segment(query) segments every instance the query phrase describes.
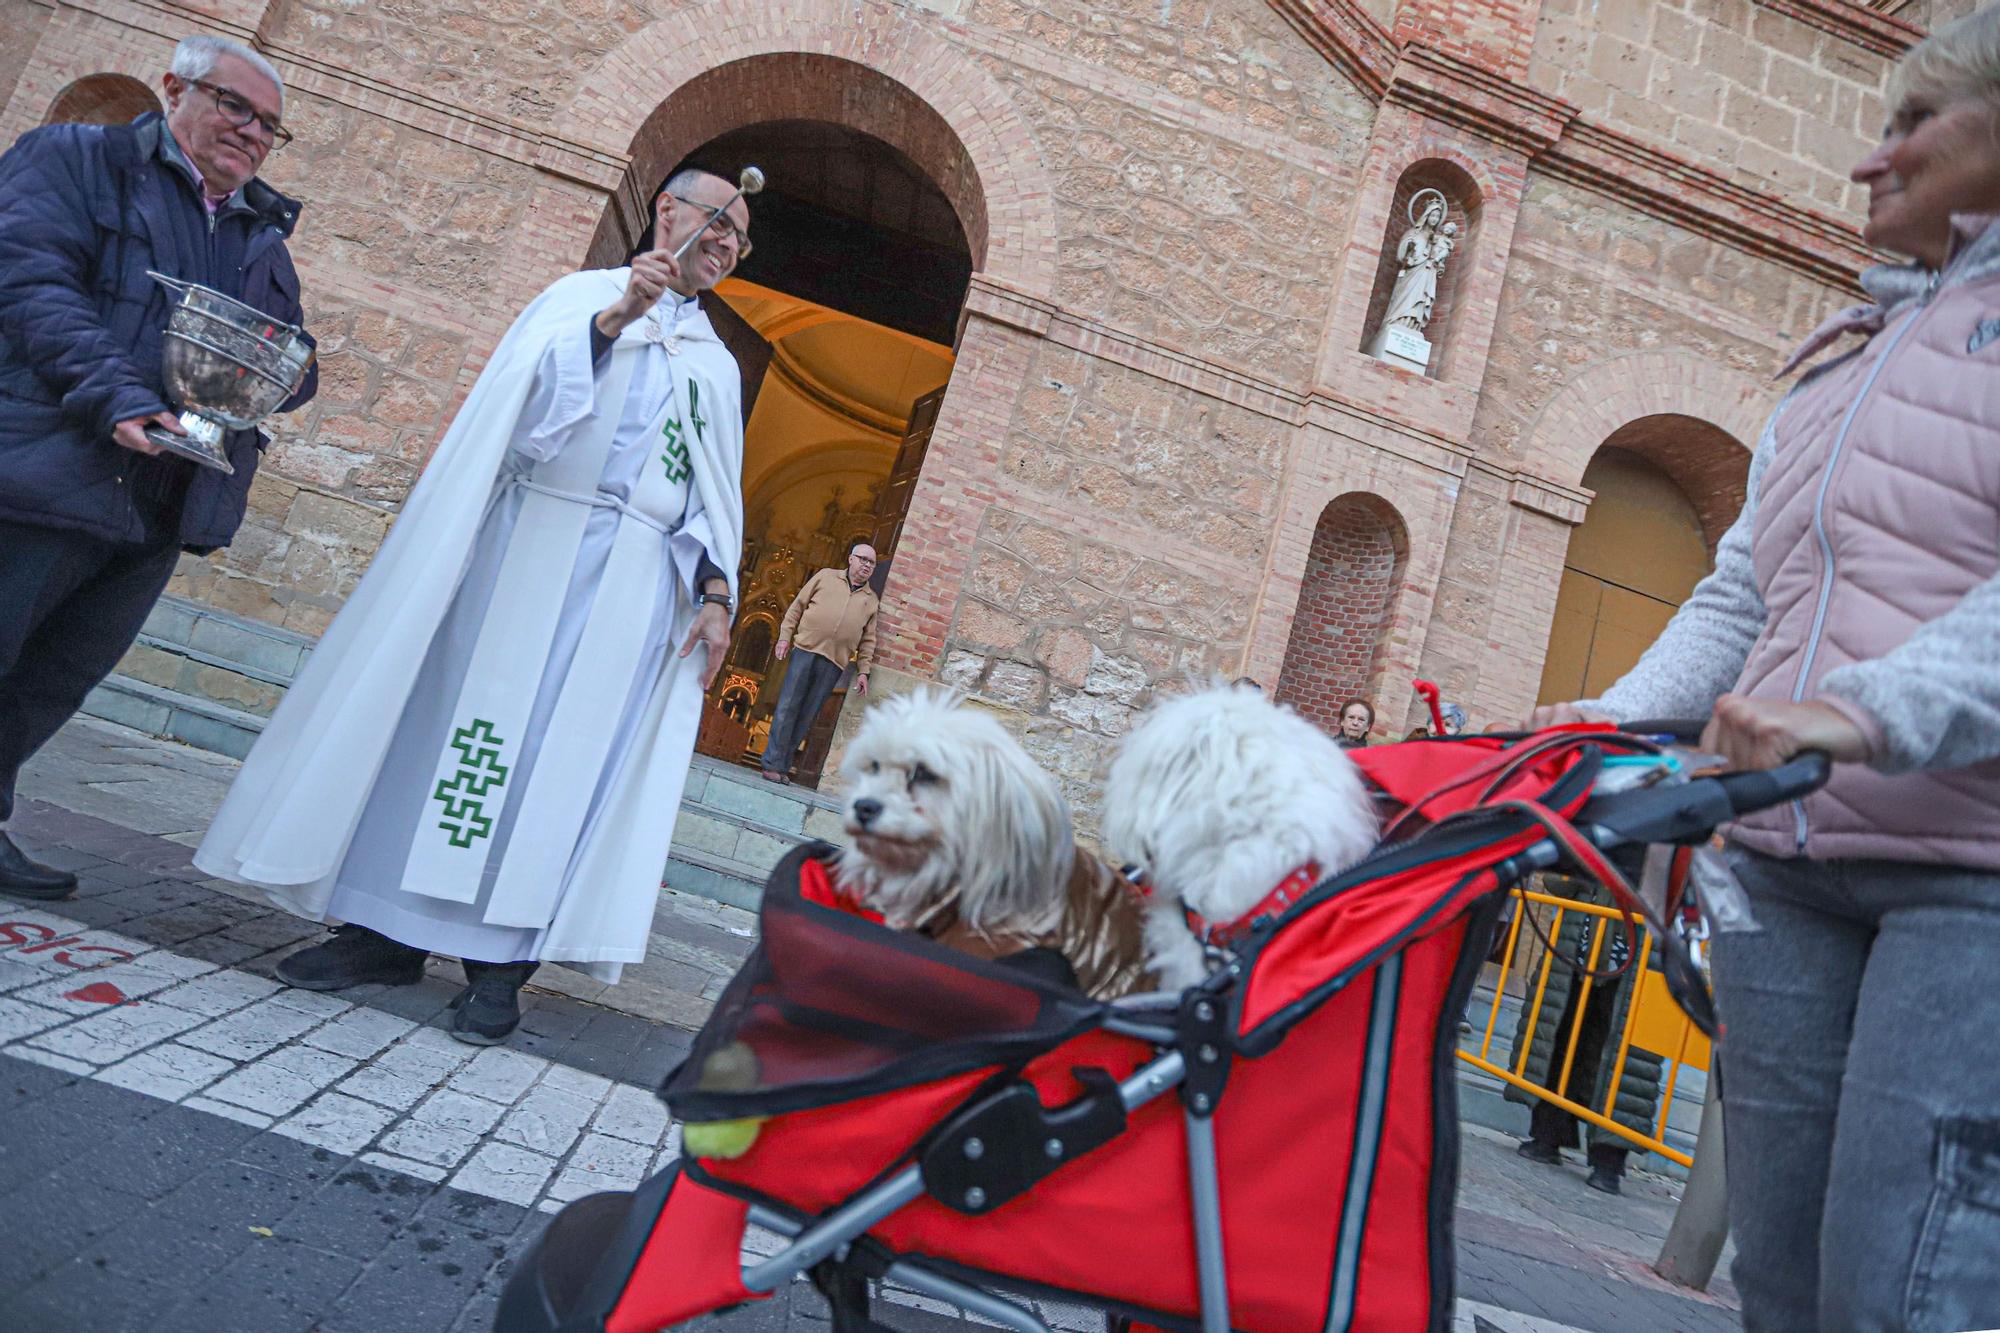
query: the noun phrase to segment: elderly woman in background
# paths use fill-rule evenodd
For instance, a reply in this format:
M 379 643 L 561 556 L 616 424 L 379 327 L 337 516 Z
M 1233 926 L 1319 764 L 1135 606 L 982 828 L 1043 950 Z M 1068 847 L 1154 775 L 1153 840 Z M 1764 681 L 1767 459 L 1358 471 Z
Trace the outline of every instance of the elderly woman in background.
M 2000 1326 L 2000 797 L 2000 222 L 2000 124 L 2000 6 L 1989 5 L 1913 47 L 1892 74 L 1884 139 L 1851 173 L 1870 193 L 1866 240 L 1916 262 L 1869 271 L 1862 283 L 1875 303 L 1834 316 L 1790 362 L 1819 358 L 1771 417 L 1751 463 L 1746 508 L 1719 546 L 1717 564 L 1636 667 L 1597 701 L 1539 709 L 1533 721 L 1709 715 L 1705 745 L 1744 767 L 1768 767 L 1808 749 L 1829 752 L 1837 766 L 1824 792 L 1734 827 L 1730 855 L 1759 927 L 1716 939 L 1714 975 L 1725 1036 L 1727 1174 L 1744 1322 L 1751 1330 L 1962 1329 Z
M 1347 700 L 1341 707 L 1336 742 L 1342 749 L 1364 748 L 1368 743 L 1368 737 L 1374 724 L 1375 716 L 1372 705 L 1367 701 L 1358 697 Z

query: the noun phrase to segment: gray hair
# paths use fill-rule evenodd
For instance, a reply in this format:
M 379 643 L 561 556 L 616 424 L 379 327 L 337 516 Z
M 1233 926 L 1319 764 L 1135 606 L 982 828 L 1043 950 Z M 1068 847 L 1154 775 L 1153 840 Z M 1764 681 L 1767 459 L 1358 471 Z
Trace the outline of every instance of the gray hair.
M 724 179 L 714 172 L 699 168 L 689 167 L 678 171 L 668 178 L 661 188 L 662 193 L 681 194 L 699 180 L 705 178 Z
M 225 55 L 234 56 L 271 81 L 277 89 L 280 113 L 284 107 L 285 87 L 282 77 L 276 69 L 264 56 L 245 44 L 228 38 L 206 34 L 186 37 L 177 44 L 170 65 L 170 71 L 184 81 L 206 79 L 213 71 L 219 59 Z
M 1894 65 L 1887 84 L 1886 100 L 1892 114 L 1913 97 L 1922 96 L 1948 101 L 1974 97 L 2000 103 L 2000 4 L 1987 4 L 1978 10 L 1940 26 L 1908 52 Z

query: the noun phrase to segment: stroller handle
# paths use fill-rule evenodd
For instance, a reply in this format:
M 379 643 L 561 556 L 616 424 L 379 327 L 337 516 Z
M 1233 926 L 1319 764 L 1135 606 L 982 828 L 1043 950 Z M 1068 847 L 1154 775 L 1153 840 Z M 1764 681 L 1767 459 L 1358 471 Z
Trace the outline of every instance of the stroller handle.
M 1632 843 L 1691 843 L 1705 840 L 1715 828 L 1735 818 L 1800 798 L 1823 786 L 1831 772 L 1830 760 L 1823 752 L 1806 752 L 1775 768 L 1696 778 L 1681 785 L 1649 787 L 1593 798 L 1579 815 L 1579 826 L 1586 823 L 1601 831 L 1591 839 L 1603 848 Z
M 1737 815 L 1743 815 L 1798 799 L 1822 787 L 1831 774 L 1831 758 L 1823 751 L 1806 751 L 1774 769 L 1741 772 L 1724 775 L 1716 779 Z
M 1679 743 L 1691 745 L 1698 743 L 1708 723 L 1707 718 L 1681 718 L 1677 719 L 1642 719 L 1618 724 L 1618 730 L 1628 734 L 1665 737 Z

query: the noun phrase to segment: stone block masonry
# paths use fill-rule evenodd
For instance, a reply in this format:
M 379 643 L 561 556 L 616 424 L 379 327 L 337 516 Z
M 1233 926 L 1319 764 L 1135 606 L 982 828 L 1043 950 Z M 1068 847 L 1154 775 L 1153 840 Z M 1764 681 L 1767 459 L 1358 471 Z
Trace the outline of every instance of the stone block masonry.
M 897 551 L 877 660 L 901 677 L 959 683 L 1003 711 L 1085 801 L 1095 764 L 1152 696 L 1214 673 L 1284 679 L 1288 696 L 1320 715 L 1352 688 L 1371 693 L 1394 731 L 1410 674 L 1429 673 L 1486 719 L 1533 702 L 1568 531 L 1589 507 L 1581 470 L 1610 433 L 1655 416 L 1704 422 L 1706 445 L 1661 454 L 1706 521 L 1730 504 L 1725 477 L 1771 394 L 1759 385 L 1790 341 L 1851 294 L 1859 200 L 1843 173 L 1879 124 L 1889 58 L 1957 0 L 1883 13 L 1773 0 L 1332 0 L 1177 0 L 1171 5 L 1070 0 L 651 0 L 628 11 L 505 0 L 475 10 L 424 0 L 365 15 L 335 0 L 249 1 L 159 11 L 0 0 L 0 141 L 27 131 L 78 81 L 108 74 L 155 85 L 177 31 L 251 33 L 287 76 L 296 144 L 269 159 L 269 179 L 306 204 L 295 248 L 323 360 L 320 399 L 276 427 L 237 543 L 176 573 L 176 595 L 310 638 L 324 630 L 374 553 L 456 406 L 519 308 L 563 272 L 621 259 L 645 194 L 679 158 L 754 119 L 827 120 L 883 139 L 932 179 L 960 217 L 976 267 L 951 378 Z M 1360 354 L 1402 185 L 1448 177 L 1471 225 L 1441 290 L 1431 373 L 1414 375 Z M 1383 581 L 1381 547 L 1332 549 L 1320 517 L 1344 496 L 1361 495 L 1402 543 Z M 269 694 L 236 686 L 231 708 L 261 712 Z

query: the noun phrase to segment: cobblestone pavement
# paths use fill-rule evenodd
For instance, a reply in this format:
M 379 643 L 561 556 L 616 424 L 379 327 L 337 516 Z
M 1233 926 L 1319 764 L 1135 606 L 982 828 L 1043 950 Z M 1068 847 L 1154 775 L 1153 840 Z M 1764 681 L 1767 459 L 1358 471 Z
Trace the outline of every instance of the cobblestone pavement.
M 79 896 L 53 905 L 0 902 L 0 1245 L 10 1276 L 0 1287 L 0 1329 L 116 1331 L 120 1329 L 340 1333 L 485 1329 L 511 1263 L 549 1213 L 587 1192 L 632 1187 L 676 1155 L 679 1133 L 651 1091 L 684 1052 L 716 986 L 749 947 L 751 917 L 668 893 L 656 921 L 653 953 L 684 970 L 655 972 L 631 1014 L 606 1006 L 625 986 L 584 998 L 547 989 L 528 993 L 522 1029 L 508 1046 L 475 1050 L 449 1039 L 440 1022 L 462 981 L 455 964 L 438 964 L 420 985 L 326 995 L 288 990 L 270 978 L 274 961 L 322 930 L 203 879 L 187 855 L 233 766 L 102 724 L 77 722 L 35 761 L 11 830 L 35 854 L 80 873 Z M 1539 1168 L 1515 1158 L 1503 1136 L 1469 1127 L 1461 1179 L 1458 1330 L 1726 1329 L 1736 1326 L 1729 1295 L 1689 1295 L 1645 1270 L 1672 1213 L 1673 1183 L 1637 1175 L 1619 1200 L 1583 1189 L 1581 1167 Z M 798 1285 L 775 1301 L 703 1323 L 730 1331 L 826 1326 L 823 1304 Z M 902 1293 L 887 1321 L 917 1331 L 963 1325 L 956 1312 Z M 1100 1327 L 1084 1312 L 1050 1306 L 1043 1313 L 1058 1328 Z

